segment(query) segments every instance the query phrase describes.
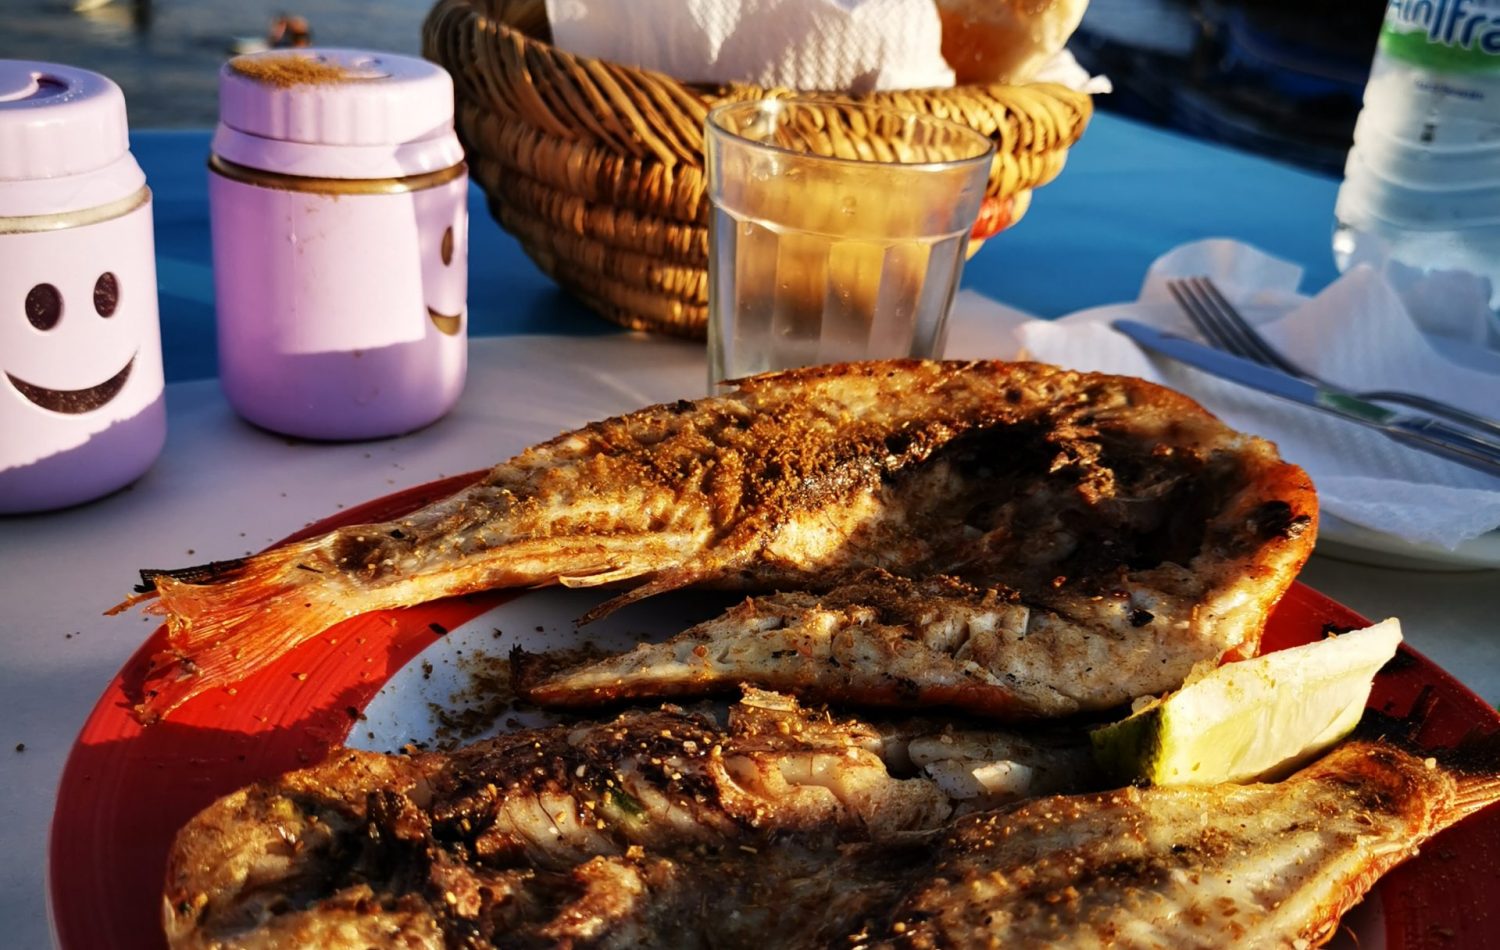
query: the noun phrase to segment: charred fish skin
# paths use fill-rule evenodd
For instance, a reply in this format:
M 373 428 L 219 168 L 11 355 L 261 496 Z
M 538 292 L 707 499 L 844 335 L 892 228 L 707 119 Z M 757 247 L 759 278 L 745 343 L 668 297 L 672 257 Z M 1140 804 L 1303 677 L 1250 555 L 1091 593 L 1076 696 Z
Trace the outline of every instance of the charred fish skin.
M 427 800 L 426 776 L 401 757 L 340 753 L 333 768 L 322 767 L 290 773 L 273 784 L 254 785 L 221 798 L 198 815 L 178 837 L 170 856 L 163 901 L 163 931 L 172 948 L 262 950 L 296 946 L 319 946 L 339 950 L 371 947 L 444 948 L 440 923 L 420 897 L 371 887 L 384 883 L 367 846 L 370 791 Z M 327 887 L 329 881 L 342 882 L 335 890 Z M 316 901 L 316 913 L 307 910 Z
M 953 810 L 953 801 L 930 779 L 893 777 L 877 753 L 878 734 L 859 723 L 837 723 L 790 704 L 745 713 L 726 730 L 707 718 L 671 709 L 627 714 L 611 722 L 516 732 L 451 753 L 393 756 L 341 749 L 324 764 L 228 795 L 202 812 L 179 833 L 170 857 L 163 906 L 165 931 L 173 948 L 315 945 L 335 947 L 488 945 L 495 934 L 534 924 L 560 927 L 586 905 L 620 899 L 620 888 L 670 903 L 683 850 L 695 855 L 748 854 L 789 835 L 857 842 L 939 827 Z
M 819 946 L 896 897 L 900 879 L 893 869 L 915 863 L 922 832 L 940 827 L 948 816 L 1026 794 L 1029 788 L 988 777 L 1001 758 L 1037 760 L 1087 747 L 1081 735 L 1040 745 L 1005 733 L 957 730 L 931 719 L 876 724 L 802 706 L 789 697 L 752 690 L 729 710 L 727 724 L 678 710 L 634 711 L 607 723 L 566 725 L 515 733 L 449 753 L 390 756 L 344 749 L 322 764 L 231 794 L 203 811 L 179 834 L 170 859 L 164 902 L 165 929 L 173 947 L 351 946 L 675 946 L 698 943 L 705 906 L 722 909 L 719 946 L 757 946 L 790 902 L 821 921 L 798 946 Z M 1039 767 L 1035 787 L 1089 787 L 1093 773 L 1047 774 Z M 929 778 L 923 763 L 946 766 Z
M 463 491 L 390 523 L 349 527 L 209 570 L 147 572 L 168 625 L 170 648 L 159 657 L 137 715 L 147 721 L 207 689 L 235 681 L 349 615 L 506 586 L 635 584 L 612 605 L 693 584 L 753 589 L 828 588 L 871 566 L 913 576 L 943 571 L 1023 589 L 1044 579 L 1087 597 L 1122 570 L 1144 574 L 1141 587 L 1192 595 L 1250 653 L 1260 624 L 1311 549 L 1317 514 L 1311 484 L 1299 468 L 1279 461 L 1271 444 L 1232 432 L 1187 398 L 1144 381 L 1064 371 L 1034 363 L 890 361 L 827 366 L 754 377 L 726 396 L 657 406 L 584 427 L 521 453 Z M 1013 500 L 996 508 L 996 492 Z
M 911 580 L 872 570 L 819 596 L 799 591 L 753 599 L 668 641 L 565 672 L 521 664 L 523 693 L 542 705 L 573 708 L 630 698 L 695 696 L 732 689 L 741 683 L 795 692 L 809 699 L 877 705 L 941 704 L 975 714 L 1015 720 L 1100 710 L 1177 687 L 1197 664 L 1254 652 L 1266 618 L 1310 550 L 1317 508 L 1294 501 L 1309 489 L 1303 474 L 1265 453 L 1264 444 L 1207 450 L 1165 420 L 1153 429 L 1131 403 L 1106 404 L 1088 418 L 1097 442 L 1074 447 L 1093 462 L 1080 476 L 1050 469 L 1045 479 L 1030 471 L 1020 484 L 1008 460 L 973 433 L 949 444 L 919 470 L 897 475 L 889 492 L 940 501 L 930 509 L 910 504 L 907 532 L 930 540 L 929 562 L 964 575 Z M 1147 464 L 1122 448 L 1127 423 L 1154 440 Z M 960 532 L 952 531 L 953 511 L 963 512 Z
M 648 579 L 652 590 L 674 588 L 711 575 L 732 573 L 730 563 L 743 562 L 777 530 L 797 537 L 778 551 L 778 559 L 810 567 L 839 543 L 849 521 L 873 517 L 869 496 L 887 472 L 917 463 L 954 434 L 997 421 L 1003 411 L 983 373 L 958 374 L 939 364 L 911 364 L 839 374 L 749 382 L 727 397 L 662 405 L 592 424 L 532 448 L 495 468 L 476 485 L 391 523 L 349 527 L 214 571 L 152 572 L 151 582 L 165 612 L 172 646 L 139 713 L 146 718 L 168 711 L 224 670 L 232 677 L 272 658 L 300 636 L 361 612 L 495 587 L 549 584 L 590 585 Z M 971 392 L 965 401 L 936 397 L 934 386 L 953 396 L 955 379 Z M 811 531 L 797 527 L 825 511 L 837 514 Z M 900 439 L 899 453 L 885 444 L 892 435 Z
M 923 880 L 916 882 L 871 939 L 855 945 L 870 948 L 1067 947 L 1312 947 L 1330 940 L 1343 913 L 1359 901 L 1385 871 L 1415 854 L 1423 840 L 1500 798 L 1500 760 L 1491 755 L 1488 771 L 1468 777 L 1384 742 L 1349 741 L 1286 781 L 1277 784 L 1131 788 L 1111 792 L 1035 799 L 1010 810 L 961 817 L 942 835 L 937 857 Z
M 1330 937 L 1341 914 L 1432 835 L 1500 799 L 1500 737 L 1477 740 L 1460 754 L 1415 755 L 1388 741 L 1350 740 L 1280 784 L 1151 788 L 1057 795 L 946 818 L 944 809 L 912 808 L 911 780 L 859 768 L 857 786 L 831 787 L 826 753 L 858 759 L 891 733 L 760 694 L 738 709 L 740 721 L 717 731 L 721 757 L 745 761 L 690 782 L 629 772 L 642 763 L 675 770 L 688 742 L 709 738 L 705 719 L 675 711 L 628 714 L 609 724 L 542 729 L 455 753 L 385 756 L 345 749 L 318 766 L 226 796 L 188 823 L 170 854 L 164 901 L 165 929 L 172 947 L 625 947 L 1126 947 L 1315 946 Z M 636 802 L 617 814 L 586 807 L 600 786 L 576 774 L 578 765 L 601 770 Z M 570 807 L 595 819 L 592 831 L 558 813 Z

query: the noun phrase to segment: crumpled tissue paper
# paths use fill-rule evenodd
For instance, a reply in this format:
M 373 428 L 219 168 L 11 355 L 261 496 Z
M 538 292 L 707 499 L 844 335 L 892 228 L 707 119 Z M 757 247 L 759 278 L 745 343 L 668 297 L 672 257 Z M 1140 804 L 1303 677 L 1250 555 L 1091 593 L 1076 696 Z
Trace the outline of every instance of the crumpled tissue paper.
M 934 0 L 629 0 L 546 0 L 555 46 L 573 53 L 660 71 L 684 81 L 724 83 L 737 81 L 804 90 L 863 92 L 881 89 L 911 89 L 953 86 L 955 76 L 941 55 L 941 26 Z

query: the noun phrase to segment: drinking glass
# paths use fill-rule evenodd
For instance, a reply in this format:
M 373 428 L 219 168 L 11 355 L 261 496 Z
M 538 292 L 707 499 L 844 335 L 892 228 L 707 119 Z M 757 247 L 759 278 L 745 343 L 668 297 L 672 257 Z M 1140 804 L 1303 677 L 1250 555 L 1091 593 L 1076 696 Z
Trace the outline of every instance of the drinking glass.
M 946 318 L 986 186 L 994 150 L 992 140 L 971 128 L 920 113 L 851 103 L 795 99 L 732 103 L 713 108 L 706 120 L 706 141 L 711 220 L 709 236 L 709 385 L 763 371 L 867 358 L 940 356 L 944 342 Z

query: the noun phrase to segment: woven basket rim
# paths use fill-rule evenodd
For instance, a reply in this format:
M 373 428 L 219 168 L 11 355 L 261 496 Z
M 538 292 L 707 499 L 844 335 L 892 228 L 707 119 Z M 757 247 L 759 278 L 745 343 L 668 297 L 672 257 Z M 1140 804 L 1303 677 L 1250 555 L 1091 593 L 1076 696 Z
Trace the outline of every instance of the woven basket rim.
M 487 14 L 481 7 L 497 7 L 506 12 L 531 12 L 537 26 L 547 28 L 544 0 L 440 0 L 429 13 L 429 20 L 439 9 L 455 6 L 482 20 L 481 26 L 522 45 L 524 59 L 528 53 L 576 65 L 595 79 L 612 74 L 638 78 L 660 84 L 662 88 L 686 93 L 677 104 L 691 104 L 703 112 L 695 126 L 701 133 L 701 121 L 710 109 L 729 102 L 775 98 L 817 99 L 835 102 L 855 102 L 880 107 L 889 99 L 913 98 L 921 102 L 959 100 L 969 97 L 1006 99 L 1005 93 L 1023 89 L 1039 92 L 1082 113 L 1077 123 L 1078 131 L 1062 148 L 1071 147 L 1092 114 L 1092 95 L 1051 81 L 1027 81 L 1016 83 L 972 83 L 941 87 L 876 90 L 858 95 L 836 90 L 799 89 L 746 82 L 718 82 L 683 79 L 655 69 L 570 52 L 525 29 L 529 24 L 517 13 L 515 21 Z M 1022 152 L 1042 153 L 1054 150 L 1056 143 L 1036 148 L 1022 148 Z M 974 127 L 926 109 L 920 109 L 935 117 Z
M 1032 190 L 1054 179 L 1092 114 L 1091 96 L 1053 83 L 973 84 L 917 90 L 888 90 L 859 95 L 731 83 L 691 82 L 664 73 L 570 53 L 552 44 L 543 0 L 436 0 L 423 25 L 423 55 L 447 67 L 454 79 L 455 121 L 476 180 L 489 197 L 490 213 L 545 273 L 604 317 L 627 327 L 701 338 L 706 330 L 706 233 L 708 213 L 704 119 L 719 104 L 770 99 L 818 99 L 870 108 L 902 108 L 966 127 L 993 141 L 985 204 L 970 250 L 1026 213 Z M 891 149 L 890 139 L 840 140 L 839 152 Z

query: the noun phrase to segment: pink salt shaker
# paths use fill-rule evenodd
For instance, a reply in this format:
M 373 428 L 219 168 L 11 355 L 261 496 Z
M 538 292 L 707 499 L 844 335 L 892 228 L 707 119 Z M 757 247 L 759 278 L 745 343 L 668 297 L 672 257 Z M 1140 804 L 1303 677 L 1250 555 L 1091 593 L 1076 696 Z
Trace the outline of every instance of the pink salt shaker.
M 220 70 L 220 120 L 212 144 L 209 188 L 217 312 L 219 374 L 229 401 L 246 420 L 278 432 L 315 439 L 352 440 L 401 434 L 433 422 L 451 409 L 462 389 L 466 370 L 467 172 L 453 126 L 452 80 L 441 67 L 414 57 L 336 49 L 302 49 L 237 56 Z
M 161 452 L 166 430 L 150 193 L 143 173 L 129 151 L 126 109 L 121 88 L 104 76 L 70 66 L 0 59 L 0 514 L 54 509 L 96 498 L 134 481 L 148 469 Z

